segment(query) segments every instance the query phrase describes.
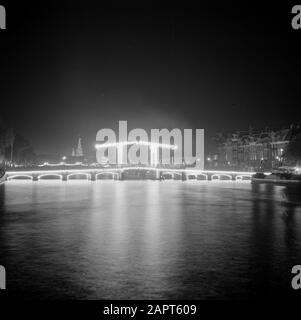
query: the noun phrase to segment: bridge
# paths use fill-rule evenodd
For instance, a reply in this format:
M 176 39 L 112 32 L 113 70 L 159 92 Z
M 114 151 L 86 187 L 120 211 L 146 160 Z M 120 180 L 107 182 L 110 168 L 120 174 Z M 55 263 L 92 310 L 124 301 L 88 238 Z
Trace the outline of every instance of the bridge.
M 34 181 L 56 179 L 63 181 L 66 181 L 76 179 L 83 179 L 91 181 L 96 181 L 104 178 L 108 178 L 116 180 L 138 179 L 165 180 L 190 180 L 221 181 L 242 181 L 251 180 L 252 175 L 256 174 L 253 172 L 223 171 L 205 170 L 199 170 L 192 168 L 180 169 L 145 167 L 134 167 L 96 168 L 86 167 L 72 168 L 64 166 L 55 168 L 53 167 L 45 169 L 38 168 L 29 170 L 19 169 L 6 172 L 5 180 L 10 181 L 16 179 L 25 179 Z

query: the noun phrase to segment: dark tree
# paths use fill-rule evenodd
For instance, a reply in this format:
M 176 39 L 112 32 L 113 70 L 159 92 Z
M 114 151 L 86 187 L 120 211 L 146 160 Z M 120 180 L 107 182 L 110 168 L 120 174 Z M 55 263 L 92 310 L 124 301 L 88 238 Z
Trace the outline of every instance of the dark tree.
M 293 139 L 288 145 L 286 152 L 286 156 L 289 161 L 300 162 L 301 160 L 301 133 L 300 133 L 293 138 Z

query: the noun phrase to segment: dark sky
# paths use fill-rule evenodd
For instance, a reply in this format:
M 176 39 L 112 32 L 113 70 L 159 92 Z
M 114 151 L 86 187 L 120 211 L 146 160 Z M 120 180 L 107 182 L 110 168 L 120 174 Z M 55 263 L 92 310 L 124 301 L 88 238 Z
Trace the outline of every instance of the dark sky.
M 289 55 L 298 36 L 290 30 L 290 12 L 287 4 L 262 7 L 262 1 L 254 1 L 245 6 L 229 2 L 223 5 L 197 6 L 183 2 L 179 6 L 171 3 L 151 4 L 151 0 L 142 6 L 126 4 L 120 5 L 116 1 L 79 2 L 73 1 L 45 2 L 24 1 L 15 5 L 6 3 L 7 17 L 7 31 L 0 30 L 1 49 L 0 54 L 1 85 L 0 108 L 6 124 L 12 126 L 30 140 L 38 152 L 69 153 L 81 134 L 86 152 L 91 152 L 97 131 L 103 127 L 116 128 L 119 120 L 128 120 L 130 128 L 205 128 L 207 150 L 211 147 L 210 137 L 219 131 L 248 130 L 250 125 L 256 129 L 276 128 L 298 122 L 298 113 L 290 111 L 291 105 L 297 103 L 293 97 L 295 83 L 290 75 L 294 70 Z

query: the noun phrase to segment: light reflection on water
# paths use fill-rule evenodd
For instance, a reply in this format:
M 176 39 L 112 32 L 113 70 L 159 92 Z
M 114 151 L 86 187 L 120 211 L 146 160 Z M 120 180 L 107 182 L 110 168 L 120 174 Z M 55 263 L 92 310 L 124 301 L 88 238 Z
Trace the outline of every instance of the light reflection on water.
M 190 181 L 160 181 L 70 181 L 66 182 L 54 181 L 10 181 L 0 188 L 0 263 L 6 267 L 8 276 L 7 285 L 14 296 L 31 298 L 124 299 L 166 299 L 243 298 L 270 295 L 284 295 L 290 293 L 291 267 L 296 264 L 301 264 L 301 196 L 282 187 L 266 186 L 253 186 L 249 183 Z

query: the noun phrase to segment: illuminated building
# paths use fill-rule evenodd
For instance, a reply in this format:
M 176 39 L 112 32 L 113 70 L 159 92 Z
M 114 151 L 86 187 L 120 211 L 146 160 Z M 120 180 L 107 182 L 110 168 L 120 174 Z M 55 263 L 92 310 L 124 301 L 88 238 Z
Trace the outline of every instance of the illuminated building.
M 252 171 L 265 170 L 269 170 L 283 165 L 285 161 L 285 155 L 286 149 L 289 143 L 296 134 L 300 132 L 300 127 L 292 127 L 275 131 L 271 130 L 268 130 L 256 133 L 251 130 L 248 132 L 237 132 L 225 136 L 221 134 L 217 136 L 216 140 L 217 142 L 218 158 L 217 163 L 219 168 Z

